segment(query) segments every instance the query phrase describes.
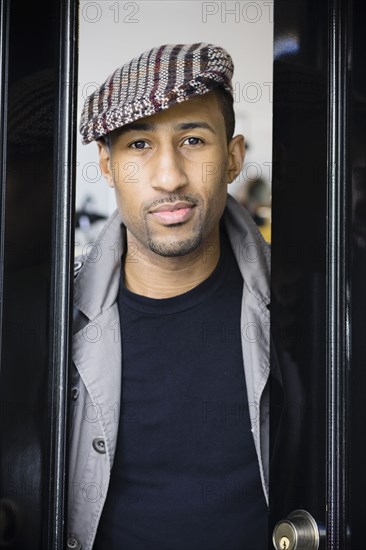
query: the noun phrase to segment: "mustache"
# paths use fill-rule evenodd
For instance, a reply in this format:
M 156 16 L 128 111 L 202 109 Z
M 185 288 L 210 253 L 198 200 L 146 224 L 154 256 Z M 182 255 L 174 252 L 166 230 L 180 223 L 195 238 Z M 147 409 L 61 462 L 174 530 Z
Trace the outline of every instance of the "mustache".
M 188 195 L 179 195 L 170 195 L 153 201 L 144 205 L 143 210 L 146 214 L 149 210 L 158 206 L 161 204 L 174 203 L 182 201 L 183 202 L 189 202 L 195 206 L 200 202 L 196 196 L 190 194 Z

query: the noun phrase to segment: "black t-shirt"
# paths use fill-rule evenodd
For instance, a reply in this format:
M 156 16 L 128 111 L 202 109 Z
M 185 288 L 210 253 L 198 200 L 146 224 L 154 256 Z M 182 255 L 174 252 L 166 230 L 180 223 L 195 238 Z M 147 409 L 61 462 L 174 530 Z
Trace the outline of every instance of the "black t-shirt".
M 220 260 L 214 272 L 202 283 L 192 290 L 176 297 L 165 299 L 153 299 L 139 296 L 124 288 L 122 279 L 118 300 L 121 322 L 122 348 L 122 393 L 118 439 L 110 486 L 93 550 L 230 550 L 263 549 L 267 547 L 267 510 L 260 479 L 259 470 L 251 429 L 241 347 L 240 320 L 243 281 L 226 235 L 222 233 Z

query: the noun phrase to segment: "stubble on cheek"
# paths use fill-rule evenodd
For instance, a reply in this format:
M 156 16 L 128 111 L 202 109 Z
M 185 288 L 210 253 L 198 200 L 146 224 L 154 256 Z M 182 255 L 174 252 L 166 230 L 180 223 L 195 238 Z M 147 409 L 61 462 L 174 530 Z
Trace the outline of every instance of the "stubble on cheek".
M 126 225 L 130 234 L 133 238 L 135 248 L 148 250 L 160 256 L 167 257 L 176 257 L 183 256 L 197 249 L 210 234 L 216 222 L 212 219 L 219 218 L 224 207 L 222 203 L 226 202 L 219 194 L 212 198 L 210 204 L 205 205 L 201 195 L 196 194 L 178 195 L 173 195 L 144 203 L 139 211 L 127 211 L 126 221 L 130 220 Z M 189 222 L 173 224 L 167 226 L 156 224 L 149 211 L 162 203 L 174 203 L 180 201 L 191 202 L 194 206 L 194 216 Z

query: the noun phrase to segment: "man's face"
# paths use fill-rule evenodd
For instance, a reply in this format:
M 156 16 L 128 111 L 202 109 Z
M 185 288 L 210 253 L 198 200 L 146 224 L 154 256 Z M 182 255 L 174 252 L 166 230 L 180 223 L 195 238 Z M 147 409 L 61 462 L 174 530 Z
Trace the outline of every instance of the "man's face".
M 243 136 L 237 136 L 227 143 L 223 114 L 213 93 L 183 102 L 157 114 L 143 118 L 126 126 L 112 135 L 109 146 L 99 144 L 101 169 L 110 186 L 115 188 L 117 204 L 127 230 L 128 244 L 134 243 L 142 251 L 169 257 L 183 256 L 193 251 L 203 242 L 215 242 L 218 234 L 219 222 L 225 206 L 227 193 L 227 183 L 231 182 L 241 170 L 244 154 Z

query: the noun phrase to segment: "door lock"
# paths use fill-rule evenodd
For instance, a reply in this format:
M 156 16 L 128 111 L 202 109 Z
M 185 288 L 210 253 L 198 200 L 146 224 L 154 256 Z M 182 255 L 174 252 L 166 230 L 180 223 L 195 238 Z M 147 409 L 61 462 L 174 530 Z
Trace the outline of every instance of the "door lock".
M 285 519 L 277 523 L 274 529 L 272 539 L 275 550 L 318 550 L 320 541 L 325 534 L 324 530 L 320 529 L 314 518 L 306 510 L 295 510 Z

